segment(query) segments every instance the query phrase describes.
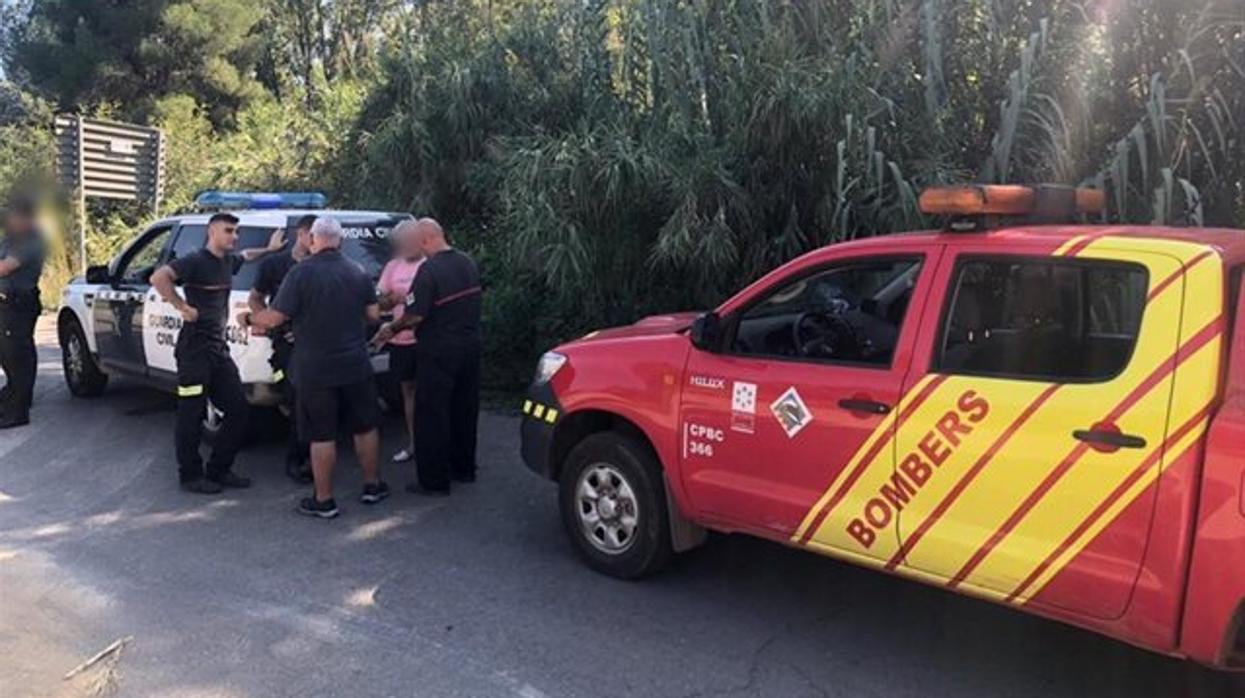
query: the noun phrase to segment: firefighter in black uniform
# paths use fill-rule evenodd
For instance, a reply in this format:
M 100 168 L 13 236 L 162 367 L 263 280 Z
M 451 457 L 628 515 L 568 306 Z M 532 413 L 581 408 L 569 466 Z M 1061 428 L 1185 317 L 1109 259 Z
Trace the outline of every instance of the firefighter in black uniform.
M 300 435 L 297 428 L 296 391 L 291 377 L 294 347 L 292 322 L 268 331 L 254 326 L 251 331 L 256 334 L 264 334 L 270 338 L 273 349 L 270 364 L 273 370 L 273 383 L 277 385 L 290 418 L 290 432 L 285 461 L 286 474 L 296 482 L 303 484 L 312 483 L 309 445 Z M 269 307 L 289 271 L 310 254 L 310 230 L 317 217 L 313 215 L 305 215 L 294 226 L 295 239 L 291 249 L 264 259 L 260 266 L 254 286 L 249 294 L 248 307 L 253 314 L 258 314 Z
M 237 368 L 230 355 L 225 335 L 232 278 L 244 262 L 255 260 L 266 253 L 279 251 L 284 245 L 284 230 L 276 230 L 266 248 L 234 252 L 238 235 L 238 218 L 222 212 L 209 218 L 206 245 L 198 251 L 162 267 L 152 275 L 151 282 L 157 292 L 182 315 L 183 324 L 175 349 L 178 378 L 178 396 L 175 440 L 181 487 L 190 493 L 217 494 L 225 487 L 249 487 L 250 480 L 232 472 L 233 461 L 245 432 L 248 406 Z M 209 399 L 224 415 L 221 430 L 205 469 L 199 451 L 206 405 Z M 176 293 L 175 284 L 184 286 L 185 300 Z
M 4 223 L 4 236 L 0 241 L 0 365 L 6 377 L 6 385 L 0 392 L 0 430 L 28 424 L 37 368 L 37 352 L 34 339 L 35 327 L 41 308 L 38 284 L 45 257 L 45 241 L 35 222 L 36 207 L 33 200 L 17 197 L 7 205 Z
M 400 319 L 382 325 L 372 343 L 382 345 L 403 329 L 415 327 L 418 350 L 416 388 L 416 451 L 417 481 L 408 485 L 407 490 L 414 493 L 444 495 L 449 493 L 451 481 L 474 482 L 476 475 L 476 443 L 479 401 L 481 340 L 481 289 L 478 268 L 469 256 L 449 246 L 441 226 L 432 218 L 418 220 L 415 233 L 427 258 L 413 282 L 405 313 Z

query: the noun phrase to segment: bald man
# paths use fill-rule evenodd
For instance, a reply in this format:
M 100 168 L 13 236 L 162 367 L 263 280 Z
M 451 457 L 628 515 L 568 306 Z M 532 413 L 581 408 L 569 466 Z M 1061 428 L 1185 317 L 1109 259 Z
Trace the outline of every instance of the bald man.
M 417 221 L 413 234 L 426 259 L 415 276 L 403 316 L 382 326 L 372 343 L 385 344 L 399 332 L 414 328 L 417 341 L 415 420 L 417 481 L 407 486 L 409 492 L 434 495 L 449 495 L 451 481 L 474 482 L 476 475 L 476 445 L 480 381 L 481 327 L 481 288 L 477 265 L 469 256 L 450 246 L 440 225 L 430 217 Z

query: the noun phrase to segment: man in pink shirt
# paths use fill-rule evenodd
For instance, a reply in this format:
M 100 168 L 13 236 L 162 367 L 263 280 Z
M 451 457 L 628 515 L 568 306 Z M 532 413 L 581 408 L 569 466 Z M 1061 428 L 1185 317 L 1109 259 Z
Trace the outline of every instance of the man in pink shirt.
M 394 256 L 384 268 L 378 282 L 379 302 L 382 311 L 392 310 L 395 320 L 402 317 L 414 278 L 425 259 L 414 234 L 416 228 L 415 220 L 401 222 L 392 232 Z M 412 459 L 414 454 L 414 416 L 416 361 L 416 340 L 413 329 L 397 333 L 387 344 L 390 358 L 390 371 L 400 382 L 403 397 L 406 428 L 408 437 L 407 446 L 392 457 L 394 462 L 403 462 Z

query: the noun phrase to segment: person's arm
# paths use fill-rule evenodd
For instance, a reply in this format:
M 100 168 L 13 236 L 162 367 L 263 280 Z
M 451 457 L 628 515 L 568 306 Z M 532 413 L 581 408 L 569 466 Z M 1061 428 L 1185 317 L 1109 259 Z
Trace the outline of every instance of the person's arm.
M 384 268 L 377 283 L 378 295 L 377 300 L 380 311 L 389 311 L 401 304 L 404 297 L 402 290 L 394 287 L 393 277 L 396 272 L 397 260 L 391 260 Z
M 377 303 L 379 311 L 388 311 L 402 304 L 404 299 L 398 291 L 382 289 L 382 293 L 378 296 Z
M 416 328 L 430 312 L 435 294 L 435 283 L 431 274 L 426 271 L 426 267 L 421 267 L 411 285 L 411 297 L 401 318 L 395 320 L 382 325 L 373 339 L 374 344 L 381 345 L 391 340 L 399 333 L 405 330 Z
M 381 305 L 378 303 L 373 303 L 375 304 L 368 305 L 365 312 L 367 321 L 370 324 L 375 324 L 380 323 L 382 315 Z
M 179 275 L 172 265 L 164 265 L 157 269 L 151 276 L 151 283 L 153 287 L 163 300 L 173 306 L 182 317 L 183 321 L 187 323 L 194 323 L 198 317 L 198 310 L 187 303 L 176 291 L 175 285 Z
M 289 320 L 288 316 L 273 308 L 269 307 L 256 312 L 249 310 L 245 311 L 238 316 L 238 321 L 241 326 L 261 330 L 266 332 L 284 324 Z
M 300 306 L 302 276 L 300 269 L 296 268 L 291 270 L 282 283 L 271 305 L 257 312 L 248 310 L 238 316 L 238 323 L 245 327 L 257 328 L 267 331 L 284 324 L 298 315 Z
M 26 241 L 15 250 L 11 250 L 6 256 L 0 258 L 0 279 L 10 276 L 23 266 L 28 264 L 37 263 L 43 254 L 43 242 L 41 237 Z
M 272 235 L 267 246 L 262 248 L 250 248 L 243 250 L 239 253 L 242 258 L 245 262 L 253 262 L 269 254 L 278 252 L 283 248 L 285 243 L 284 238 L 285 233 L 284 229 L 276 229 Z
M 259 313 L 268 308 L 267 299 L 267 295 L 256 288 L 252 288 L 248 294 L 247 305 L 252 313 Z

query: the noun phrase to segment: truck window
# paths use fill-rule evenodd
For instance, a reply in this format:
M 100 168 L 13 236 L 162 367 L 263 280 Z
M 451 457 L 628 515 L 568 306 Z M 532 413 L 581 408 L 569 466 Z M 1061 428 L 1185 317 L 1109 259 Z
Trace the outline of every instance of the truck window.
M 1146 301 L 1149 274 L 1141 265 L 1112 262 L 986 259 L 962 261 L 958 266 L 934 370 L 945 373 L 1004 377 L 1020 379 L 1086 383 L 1108 381 L 1123 371 L 1133 351 Z
M 840 362 L 882 367 L 890 364 L 921 265 L 920 258 L 889 258 L 876 260 L 855 261 L 830 267 L 781 286 L 747 308 L 741 315 L 730 345 L 734 354 Z

